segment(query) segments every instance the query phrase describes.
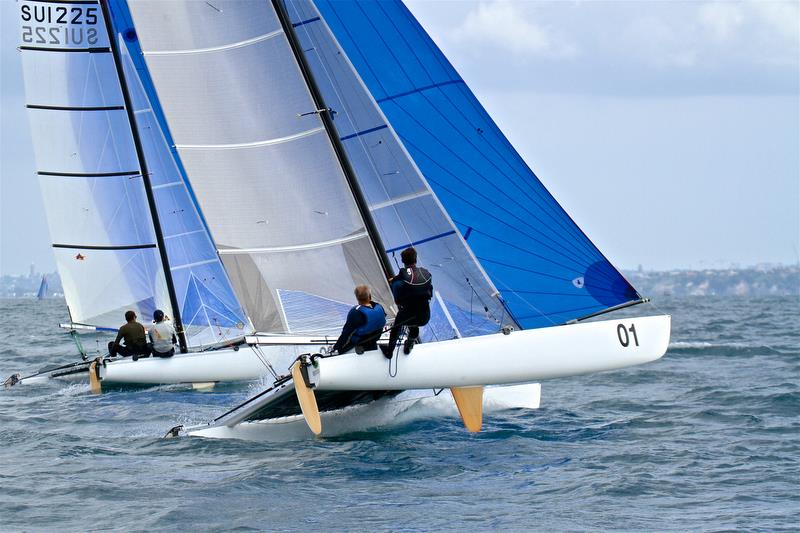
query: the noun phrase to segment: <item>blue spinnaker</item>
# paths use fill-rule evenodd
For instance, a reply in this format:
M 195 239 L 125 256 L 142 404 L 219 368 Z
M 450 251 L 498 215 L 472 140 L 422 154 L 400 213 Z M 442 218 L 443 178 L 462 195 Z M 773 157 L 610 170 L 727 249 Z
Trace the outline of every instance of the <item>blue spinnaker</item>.
M 437 46 L 401 1 L 314 0 L 322 20 L 305 20 L 305 24 L 326 23 L 397 135 L 500 293 L 516 322 L 527 329 L 562 323 L 642 298 L 578 227 L 521 158 Z

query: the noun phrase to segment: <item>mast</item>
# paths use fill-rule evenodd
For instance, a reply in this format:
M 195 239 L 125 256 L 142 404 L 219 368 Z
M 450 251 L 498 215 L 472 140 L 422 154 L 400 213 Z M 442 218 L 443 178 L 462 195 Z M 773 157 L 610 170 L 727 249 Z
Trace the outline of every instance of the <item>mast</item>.
M 359 185 L 354 171 L 338 136 L 331 117 L 330 109 L 326 106 L 300 46 L 292 24 L 282 0 L 272 0 L 272 3 L 310 93 L 317 112 L 320 117 L 333 148 L 337 159 L 342 169 L 354 198 L 359 212 L 364 222 L 369 236 L 386 276 L 390 277 L 395 274 L 362 191 Z
M 107 0 L 100 0 L 100 5 L 102 10 L 111 49 L 122 93 L 132 135 L 154 229 L 158 249 L 164 272 L 176 332 L 181 352 L 185 354 L 188 350 L 186 338 L 182 322 L 164 240 L 153 192 L 141 142 L 136 125 L 136 121 L 128 88 L 122 65 L 121 58 L 111 19 Z

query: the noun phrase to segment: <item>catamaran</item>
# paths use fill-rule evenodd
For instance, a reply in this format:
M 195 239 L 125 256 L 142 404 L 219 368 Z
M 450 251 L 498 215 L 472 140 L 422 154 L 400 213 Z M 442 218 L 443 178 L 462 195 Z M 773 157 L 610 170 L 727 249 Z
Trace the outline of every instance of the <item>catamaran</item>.
M 612 369 L 656 360 L 667 351 L 671 318 L 662 316 L 577 324 L 583 320 L 646 301 L 606 259 L 553 198 L 505 138 L 452 66 L 402 3 L 310 0 L 276 1 L 212 5 L 217 13 L 192 2 L 175 5 L 175 16 L 192 19 L 191 44 L 167 31 L 173 16 L 157 17 L 137 2 L 130 2 L 146 57 L 159 58 L 149 63 L 156 83 L 173 89 L 175 99 L 192 84 L 178 68 L 174 53 L 203 50 L 192 72 L 218 71 L 214 66 L 233 63 L 246 67 L 225 72 L 238 75 L 219 88 L 221 110 L 227 93 L 253 87 L 286 102 L 299 92 L 311 94 L 314 108 L 280 118 L 295 128 L 272 140 L 305 145 L 304 157 L 324 155 L 311 143 L 327 137 L 353 194 L 366 231 L 382 265 L 407 245 L 415 245 L 432 270 L 437 290 L 427 341 L 406 358 L 399 355 L 394 367 L 375 352 L 332 357 L 310 353 L 296 360 L 289 373 L 265 390 L 207 424 L 189 428 L 175 427 L 169 434 L 270 438 L 282 430 L 331 434 L 342 430 L 341 421 L 356 419 L 407 389 L 449 388 L 468 429 L 480 429 L 485 385 L 519 383 Z M 279 83 L 266 85 L 254 67 L 269 58 Z M 303 129 L 296 120 L 320 116 L 324 130 Z M 196 35 L 214 36 L 195 44 Z
M 242 427 L 268 428 L 276 420 L 303 423 L 303 404 L 310 416 L 395 397 L 404 389 L 450 388 L 468 427 L 475 428 L 485 385 L 516 383 L 624 367 L 661 358 L 669 337 L 669 316 L 660 316 L 577 324 L 586 319 L 646 301 L 582 232 L 523 161 L 449 62 L 401 2 L 273 0 L 150 3 L 140 0 L 69 3 L 20 1 L 23 66 L 39 174 L 73 331 L 115 329 L 127 308 L 146 318 L 156 307 L 168 310 L 180 335 L 181 353 L 168 360 L 100 358 L 21 378 L 22 382 L 49 377 L 89 377 L 95 387 L 110 383 L 206 383 L 271 374 L 276 384 L 213 423 L 187 432 L 225 434 Z M 435 278 L 431 323 L 424 329 L 423 342 L 407 359 L 398 354 L 393 371 L 379 352 L 326 358 L 319 350 L 332 343 L 349 308 L 354 285 L 367 283 L 377 301 L 392 302 L 386 279 L 397 266 L 395 255 L 411 244 Z M 273 370 L 292 367 L 290 376 Z

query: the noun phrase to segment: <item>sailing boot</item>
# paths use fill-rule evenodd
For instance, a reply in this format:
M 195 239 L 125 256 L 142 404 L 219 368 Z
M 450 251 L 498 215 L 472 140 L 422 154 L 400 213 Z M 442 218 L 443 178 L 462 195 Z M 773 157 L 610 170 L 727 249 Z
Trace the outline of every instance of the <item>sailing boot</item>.
M 406 355 L 410 354 L 412 350 L 414 345 L 419 342 L 418 338 L 413 338 L 409 337 L 407 338 L 406 338 L 403 344 L 403 353 Z
M 387 359 L 391 359 L 393 356 L 393 351 L 395 350 L 391 349 L 388 345 L 379 345 L 380 350 Z

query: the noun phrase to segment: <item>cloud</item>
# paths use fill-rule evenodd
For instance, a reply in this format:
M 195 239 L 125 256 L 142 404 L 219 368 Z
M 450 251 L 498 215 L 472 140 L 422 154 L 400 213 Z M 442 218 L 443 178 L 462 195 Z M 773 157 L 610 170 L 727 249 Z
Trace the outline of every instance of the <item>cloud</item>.
M 800 38 L 800 3 L 791 1 L 787 2 L 752 0 L 749 4 L 757 15 L 768 27 L 776 32 L 785 39 L 796 46 Z
M 712 39 L 719 42 L 723 42 L 732 38 L 743 24 L 745 17 L 741 4 L 733 3 L 729 3 L 714 2 L 700 6 L 698 13 L 698 18 L 701 25 L 710 35 Z
M 800 45 L 799 34 L 800 1 L 730 0 L 655 2 L 585 1 L 578 2 L 498 0 L 433 2 L 425 0 L 407 0 L 416 14 L 423 14 L 423 26 L 431 30 L 447 56 L 464 76 L 487 80 L 493 87 L 510 88 L 525 86 L 540 92 L 571 92 L 636 95 L 671 94 L 796 94 L 800 88 Z
M 556 38 L 551 31 L 537 23 L 524 9 L 522 4 L 501 0 L 488 2 L 481 2 L 469 11 L 461 24 L 452 30 L 449 36 L 456 43 L 471 43 L 476 46 L 498 49 L 520 56 L 533 56 L 559 58 L 577 55 L 577 48 L 573 45 Z

